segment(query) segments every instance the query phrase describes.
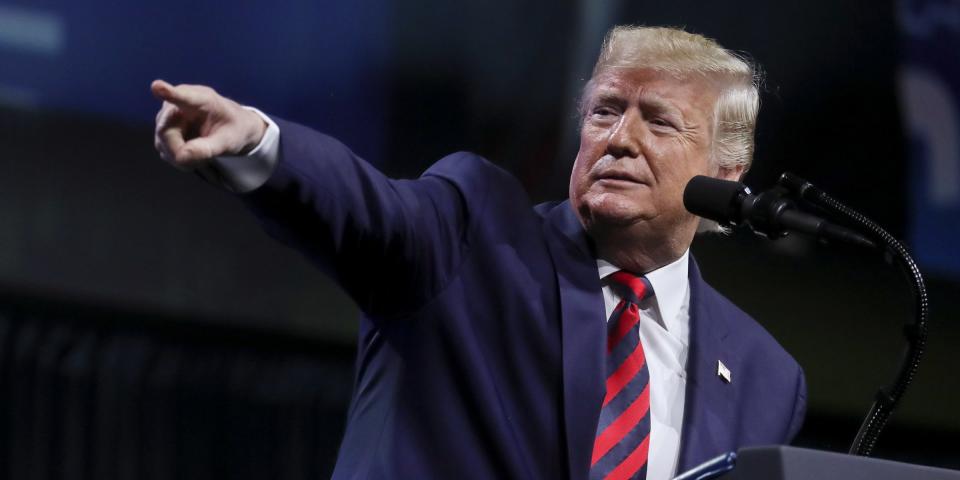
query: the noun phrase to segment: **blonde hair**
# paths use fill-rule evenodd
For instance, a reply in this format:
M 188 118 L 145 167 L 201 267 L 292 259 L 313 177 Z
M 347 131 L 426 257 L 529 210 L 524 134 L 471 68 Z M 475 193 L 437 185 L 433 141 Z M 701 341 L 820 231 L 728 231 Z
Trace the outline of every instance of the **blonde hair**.
M 585 88 L 581 106 L 581 110 L 597 76 L 611 68 L 648 68 L 682 78 L 690 74 L 700 75 L 719 85 L 719 93 L 713 114 L 714 127 L 713 158 L 721 168 L 734 168 L 739 165 L 746 171 L 752 163 L 754 148 L 754 134 L 759 105 L 759 87 L 760 77 L 752 63 L 743 57 L 722 47 L 712 39 L 676 28 L 664 27 L 616 26 L 607 33 L 590 81 Z

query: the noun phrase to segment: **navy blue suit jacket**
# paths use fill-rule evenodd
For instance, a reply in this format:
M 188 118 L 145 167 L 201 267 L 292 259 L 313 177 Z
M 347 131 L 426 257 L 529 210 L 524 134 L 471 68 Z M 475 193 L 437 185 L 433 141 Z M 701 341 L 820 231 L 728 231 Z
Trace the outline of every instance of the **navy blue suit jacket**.
M 530 207 L 525 191 L 513 177 L 473 153 L 457 153 L 440 160 L 416 180 L 388 180 L 337 141 L 295 124 L 280 121 L 280 162 L 266 185 L 243 197 L 272 236 L 300 250 L 335 279 L 362 309 L 355 389 L 334 478 L 461 478 L 586 479 L 604 388 L 605 317 L 598 271 L 589 240 L 567 201 Z M 679 472 L 717 455 L 746 445 L 788 443 L 801 425 L 805 406 L 805 385 L 801 368 L 758 324 L 704 282 L 694 261 L 690 263 L 690 346 Z M 717 376 L 718 359 L 734 372 L 728 385 Z

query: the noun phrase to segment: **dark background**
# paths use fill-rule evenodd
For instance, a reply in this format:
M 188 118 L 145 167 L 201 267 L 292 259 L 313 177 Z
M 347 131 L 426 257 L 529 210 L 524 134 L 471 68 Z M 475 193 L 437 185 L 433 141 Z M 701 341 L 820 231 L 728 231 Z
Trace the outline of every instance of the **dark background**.
M 330 473 L 350 391 L 356 311 L 343 294 L 297 254 L 271 242 L 232 196 L 163 164 L 152 149 L 152 117 L 159 105 L 149 96 L 149 81 L 159 76 L 175 83 L 208 83 L 234 99 L 332 133 L 392 176 L 412 176 L 452 150 L 475 150 L 514 173 L 528 187 L 532 202 L 563 197 L 577 145 L 575 105 L 607 27 L 620 23 L 683 26 L 751 56 L 765 72 L 755 165 L 744 181 L 756 190 L 771 187 L 783 170 L 798 173 L 908 241 L 924 238 L 927 210 L 917 206 L 925 184 L 916 179 L 922 152 L 906 133 L 897 80 L 917 49 L 898 24 L 906 9 L 959 12 L 957 2 L 808 1 L 804 2 L 495 1 L 475 2 L 369 0 L 362 2 L 237 2 L 228 7 L 212 2 L 177 2 L 168 5 L 0 1 L 0 389 L 0 476 L 11 478 L 310 478 Z M 764 324 L 805 367 L 809 388 L 809 418 L 797 444 L 845 452 L 877 388 L 890 379 L 902 348 L 900 327 L 911 315 L 910 295 L 900 275 L 869 256 L 796 238 L 771 242 L 741 232 L 698 239 L 693 249 L 709 281 Z M 934 255 L 925 247 L 919 255 L 931 290 L 930 346 L 916 381 L 879 444 L 878 456 L 960 469 L 960 383 L 958 373 L 960 293 L 952 237 Z M 920 52 L 928 59 L 957 58 L 949 42 L 938 41 Z M 934 222 L 937 228 L 957 229 L 957 216 Z

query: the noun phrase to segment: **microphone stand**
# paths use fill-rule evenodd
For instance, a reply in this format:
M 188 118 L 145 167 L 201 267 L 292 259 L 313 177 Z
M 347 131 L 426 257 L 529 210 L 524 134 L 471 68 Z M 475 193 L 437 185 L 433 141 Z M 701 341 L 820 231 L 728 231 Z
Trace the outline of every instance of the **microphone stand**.
M 850 454 L 870 457 L 880 434 L 915 375 L 924 352 L 927 338 L 928 298 L 924 280 L 916 263 L 902 244 L 884 229 L 870 219 L 841 203 L 810 183 L 790 173 L 784 173 L 777 183 L 796 197 L 834 216 L 861 232 L 875 242 L 883 254 L 887 264 L 897 264 L 911 285 L 914 303 L 914 318 L 906 323 L 903 330 L 907 343 L 900 365 L 891 384 L 879 390 L 849 450 Z

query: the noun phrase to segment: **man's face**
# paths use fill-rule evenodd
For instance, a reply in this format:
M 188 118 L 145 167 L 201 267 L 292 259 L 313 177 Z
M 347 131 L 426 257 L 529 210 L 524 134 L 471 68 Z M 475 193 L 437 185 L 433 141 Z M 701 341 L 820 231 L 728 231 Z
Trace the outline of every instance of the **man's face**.
M 695 175 L 718 176 L 718 169 L 709 161 L 714 130 L 712 117 L 718 91 L 706 79 L 693 75 L 683 79 L 645 69 L 612 69 L 597 75 L 592 90 L 587 93 L 579 150 L 571 176 L 569 193 L 572 204 L 587 230 L 634 227 L 656 229 L 667 234 L 679 230 L 692 236 L 698 220 L 684 209 L 681 195 L 687 182 Z M 733 179 L 739 176 L 739 169 L 735 172 L 719 172 L 720 176 Z

